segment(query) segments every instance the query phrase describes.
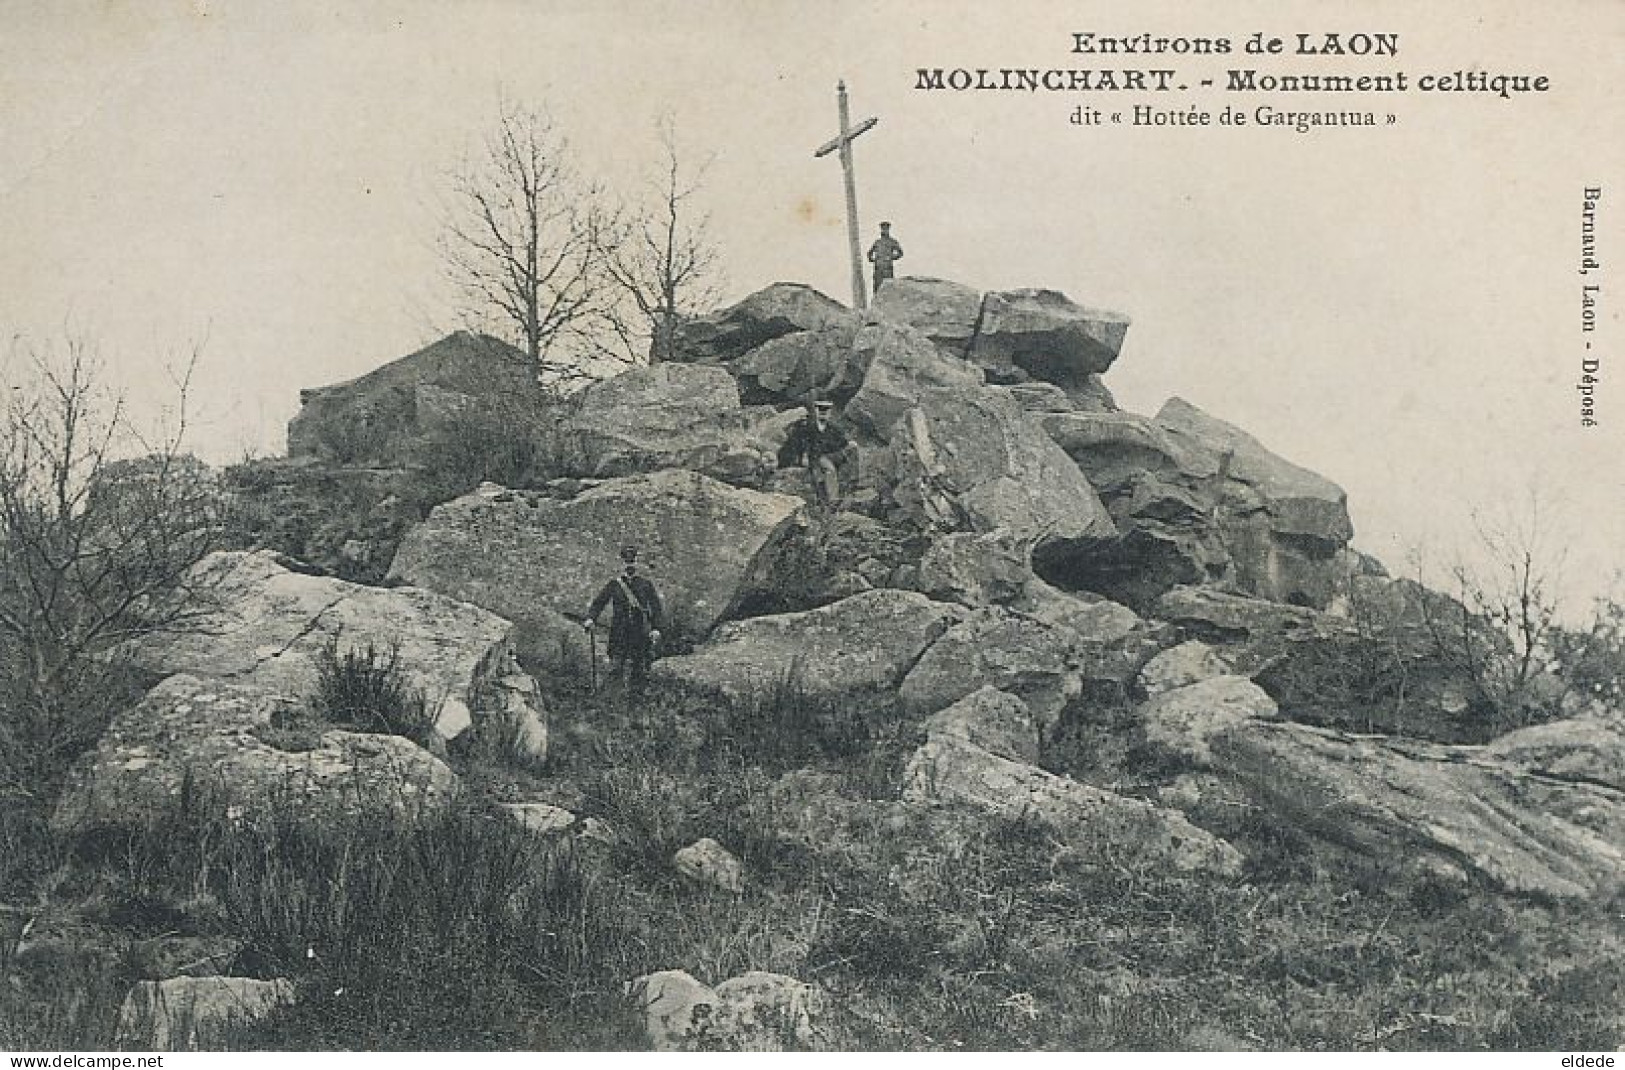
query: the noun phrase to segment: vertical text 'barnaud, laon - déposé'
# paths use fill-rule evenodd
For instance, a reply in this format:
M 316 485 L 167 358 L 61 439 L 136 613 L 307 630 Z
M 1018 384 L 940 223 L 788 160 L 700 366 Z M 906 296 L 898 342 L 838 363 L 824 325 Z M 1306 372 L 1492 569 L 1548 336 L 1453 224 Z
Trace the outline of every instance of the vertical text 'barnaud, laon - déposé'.
M 1599 427 L 1597 392 L 1601 384 L 1602 355 L 1596 335 L 1603 289 L 1601 279 L 1603 264 L 1599 247 L 1599 216 L 1602 186 L 1588 186 L 1583 189 L 1580 222 L 1580 252 L 1578 273 L 1582 278 L 1580 298 L 1580 327 L 1583 338 L 1583 351 L 1580 374 L 1576 387 L 1580 402 L 1580 417 L 1581 427 Z

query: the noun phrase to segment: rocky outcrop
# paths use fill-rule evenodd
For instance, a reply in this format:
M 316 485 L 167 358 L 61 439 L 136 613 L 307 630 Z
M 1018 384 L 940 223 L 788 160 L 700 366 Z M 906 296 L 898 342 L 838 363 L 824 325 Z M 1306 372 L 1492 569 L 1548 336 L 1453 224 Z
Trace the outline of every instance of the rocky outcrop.
M 1038 730 L 1028 705 L 1017 696 L 990 685 L 985 685 L 929 717 L 921 725 L 928 738 L 951 737 L 980 748 L 998 757 L 1034 765 L 1039 762 L 1040 740 Z
M 231 1029 L 262 1020 L 281 1007 L 293 1004 L 296 995 L 292 982 L 280 979 L 267 981 L 241 977 L 184 977 L 158 981 L 142 981 L 131 989 L 121 1007 L 115 1031 L 115 1047 L 122 1050 L 169 1052 L 228 1050 Z
M 1051 413 L 1042 418 L 1043 427 L 1082 470 L 1101 494 L 1114 499 L 1122 497 L 1136 477 L 1145 472 L 1169 480 L 1201 480 L 1217 474 L 1217 458 L 1187 449 L 1168 432 L 1146 417 L 1124 412 L 1088 413 L 1074 412 Z
M 1193 825 L 1180 814 L 1046 772 L 1034 766 L 994 754 L 956 734 L 937 733 L 916 752 L 905 771 L 903 799 L 916 803 L 940 803 L 966 807 L 1008 820 L 1037 820 L 1069 845 L 1105 857 L 1120 856 L 1181 871 L 1229 874 L 1238 872 L 1242 858 L 1232 846 Z
M 1431 873 L 1477 878 L 1506 891 L 1558 898 L 1603 898 L 1625 887 L 1625 793 L 1611 786 L 1531 770 L 1509 759 L 1521 750 L 1516 742 L 1503 748 L 1450 746 L 1339 732 L 1247 714 L 1257 695 L 1247 699 L 1241 682 L 1223 678 L 1164 694 L 1142 710 L 1147 722 L 1189 759 L 1245 791 L 1276 820 L 1375 861 Z M 1235 703 L 1213 693 L 1220 688 L 1237 696 Z
M 1116 527 L 1086 478 L 1044 432 L 1009 396 L 985 389 L 932 388 L 921 392 L 915 414 L 892 431 L 892 451 L 936 493 L 952 500 L 951 516 L 960 517 L 976 532 L 1003 528 L 1017 539 L 1060 544 L 1114 536 Z
M 945 351 L 962 358 L 966 356 L 981 318 L 982 294 L 975 289 L 952 281 L 925 277 L 905 277 L 891 280 L 877 292 L 869 308 L 871 318 L 912 328 L 920 332 Z
M 825 1014 L 823 994 L 818 988 L 782 974 L 752 971 L 730 979 L 711 989 L 683 970 L 667 970 L 637 978 L 626 987 L 642 1010 L 646 1037 L 654 1051 L 746 1051 L 765 1052 L 809 1049 L 818 1046 L 820 1018 Z
M 920 560 L 917 578 L 918 588 L 932 597 L 957 602 L 969 606 L 1010 605 L 1023 599 L 1036 578 L 1030 569 L 1028 544 L 1004 529 L 983 533 L 950 533 L 934 540 Z
M 969 354 L 972 360 L 985 368 L 993 381 L 1030 377 L 1066 387 L 1085 383 L 1089 375 L 1106 371 L 1119 355 L 1130 321 L 1120 314 L 1078 306 L 1058 291 L 1035 289 L 988 293 L 983 299 L 979 326 Z
M 1255 664 L 1285 650 L 1293 644 L 1332 639 L 1347 629 L 1346 621 L 1305 608 L 1198 587 L 1175 587 L 1156 601 L 1153 612 L 1158 618 L 1181 627 L 1193 636 L 1217 645 L 1244 645 L 1249 661 Z
M 1343 575 L 1336 557 L 1353 535 L 1344 490 L 1325 478 L 1278 457 L 1250 435 L 1178 398 L 1171 398 L 1158 413 L 1154 422 L 1188 450 L 1218 459 L 1223 536 L 1237 570 L 1240 589 L 1279 601 L 1323 607 L 1329 604 Z
M 1078 652 L 1071 634 L 1029 617 L 992 610 L 949 629 L 926 650 L 901 684 L 899 698 L 905 711 L 916 715 L 939 711 L 987 684 L 1021 698 L 1042 730 L 1046 732 L 1059 721 L 1064 710 L 1082 691 Z
M 254 686 L 178 674 L 161 681 L 140 703 L 115 718 L 96 747 L 75 764 L 51 820 L 54 828 L 68 833 L 107 827 L 156 827 L 188 807 L 234 822 L 290 821 L 331 826 L 360 822 L 411 823 L 443 810 L 453 799 L 457 776 L 441 761 L 403 737 L 327 729 L 294 741 L 281 739 L 273 729 L 297 716 L 299 703 Z
M 679 325 L 675 338 L 676 359 L 696 363 L 725 363 L 777 338 L 796 332 L 856 326 L 858 314 L 810 287 L 801 284 L 778 282 L 754 293 L 727 309 Z
M 1257 496 L 1258 504 L 1269 513 L 1272 532 L 1343 545 L 1352 535 L 1344 491 L 1328 479 L 1276 456 L 1252 436 L 1176 397 L 1166 402 L 1155 418 L 1155 423 L 1185 447 L 1217 460 L 1227 479 L 1244 486 Z
M 1144 608 L 1174 585 L 1213 585 L 1278 601 L 1323 608 L 1329 606 L 1351 572 L 1344 548 L 1352 535 L 1344 493 L 1336 485 L 1271 453 L 1258 440 L 1175 397 L 1151 420 L 1124 412 L 1063 412 L 1043 416 L 1043 426 L 1094 484 L 1123 535 L 1066 561 L 1050 562 L 1046 574 L 1067 573 L 1066 586 L 1082 586 Z
M 1172 690 L 1229 674 L 1229 666 L 1212 648 L 1198 640 L 1190 640 L 1160 652 L 1148 661 L 1141 669 L 1139 679 L 1142 690 L 1151 698 Z
M 1547 776 L 1592 782 L 1625 791 L 1625 725 L 1593 718 L 1573 718 L 1519 729 L 1496 738 L 1485 746 L 1485 755 Z
M 560 433 L 569 444 L 567 464 L 571 475 L 596 478 L 624 476 L 670 468 L 684 468 L 734 480 L 756 480 L 773 462 L 752 443 L 735 380 L 725 369 L 676 363 L 634 368 L 582 390 L 574 414 L 562 423 Z
M 816 700 L 870 696 L 894 691 L 929 645 L 965 614 L 958 608 L 934 602 L 917 593 L 886 589 L 861 593 L 814 610 L 734 621 L 721 625 L 706 644 L 691 654 L 659 659 L 652 670 L 657 678 L 740 701 L 767 697 L 786 686 Z
M 814 395 L 835 398 L 849 398 L 862 381 L 862 368 L 854 353 L 855 324 L 842 324 L 837 326 L 796 332 L 776 338 L 734 359 L 727 367 L 738 383 L 741 397 L 747 404 L 760 403 L 780 404 L 799 403 Z
M 351 464 L 364 463 L 399 464 L 403 458 L 413 456 L 421 443 L 467 408 L 489 401 L 521 406 L 534 403 L 537 395 L 536 369 L 522 352 L 495 338 L 461 331 L 351 381 L 301 392 L 302 409 L 288 425 L 288 452 L 292 457 L 308 456 Z
M 1228 675 L 1217 675 L 1154 695 L 1137 713 L 1147 742 L 1166 753 L 1202 766 L 1212 765 L 1213 757 L 1208 745 L 1210 739 L 1225 729 L 1263 718 L 1273 718 L 1277 712 L 1276 704 L 1266 693 L 1246 678 Z
M 240 546 L 280 551 L 325 573 L 356 582 L 378 584 L 383 578 L 402 535 L 422 518 L 412 490 L 422 484 L 422 474 L 405 468 L 380 469 L 344 466 L 309 457 L 257 459 L 225 469 L 221 482 L 232 511 L 232 538 L 241 538 Z
M 291 571 L 273 553 L 215 553 L 195 567 L 187 585 L 201 596 L 203 608 L 186 619 L 184 628 L 149 634 L 122 647 L 121 654 L 142 668 L 161 674 L 184 673 L 229 681 L 304 700 L 316 692 L 319 657 L 330 648 L 340 653 L 369 650 L 394 660 L 409 689 L 420 693 L 437 713 L 436 729 L 450 740 L 472 725 L 483 727 L 487 720 L 506 734 L 518 726 L 533 743 L 533 759 L 545 758 L 545 713 L 531 680 L 518 667 L 512 652 L 512 623 L 478 606 L 414 587 L 385 589 Z
M 673 642 L 699 641 L 747 598 L 789 536 L 804 505 L 800 499 L 731 487 L 694 472 L 673 470 L 607 481 L 564 501 L 489 487 L 439 507 L 402 542 L 389 576 L 485 607 L 517 623 L 518 639 L 527 654 L 553 665 L 585 654 L 579 620 L 604 583 L 622 571 L 619 550 L 628 543 L 640 548 L 640 564 L 660 590 L 668 612 L 668 631 Z
M 983 375 L 974 365 L 940 351 L 927 335 L 912 328 L 881 321 L 860 330 L 855 343 L 856 359 L 864 370 L 862 385 L 845 408 L 845 419 L 885 441 L 901 419 L 935 389 L 968 393 L 981 387 Z

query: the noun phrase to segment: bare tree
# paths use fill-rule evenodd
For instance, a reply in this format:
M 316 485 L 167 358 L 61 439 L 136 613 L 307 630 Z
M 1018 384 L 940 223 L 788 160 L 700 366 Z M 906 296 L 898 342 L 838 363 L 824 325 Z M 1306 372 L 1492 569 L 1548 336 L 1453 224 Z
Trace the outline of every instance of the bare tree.
M 539 375 L 548 369 L 551 353 L 560 342 L 585 339 L 602 318 L 606 296 L 601 257 L 601 230 L 607 226 L 598 190 L 580 178 L 569 157 L 568 144 L 545 111 L 505 101 L 500 104 L 498 120 L 475 155 L 453 178 L 440 245 L 445 268 L 470 304 L 469 311 L 483 320 L 496 322 L 526 354 Z
M 608 237 L 612 243 L 606 251 L 606 269 L 626 301 L 632 305 L 633 315 L 616 317 L 612 326 L 624 352 L 634 360 L 644 353 L 651 364 L 671 360 L 677 326 L 682 318 L 714 303 L 718 295 L 718 253 L 709 236 L 709 216 L 695 211 L 692 204 L 709 167 L 709 158 L 696 168 L 685 167 L 679 151 L 674 120 L 668 114 L 657 123 L 663 155 L 657 174 L 650 179 L 640 205 L 624 214 Z
M 220 545 L 220 502 L 202 464 L 180 451 L 186 428 L 185 405 L 192 364 L 175 381 L 179 401 L 160 437 L 141 436 L 127 417 L 123 399 L 103 388 L 103 370 L 85 341 L 72 337 L 62 346 L 41 349 L 19 343 L 5 361 L 9 389 L 0 414 L 0 794 L 38 798 L 75 753 L 92 743 L 110 709 L 118 667 L 109 653 L 134 636 L 184 624 L 199 603 L 188 595 L 192 566 Z
M 1454 614 L 1430 614 L 1428 623 L 1440 653 L 1470 678 L 1501 728 L 1515 727 L 1555 715 L 1560 704 L 1559 683 L 1551 674 L 1562 615 L 1559 598 L 1564 560 L 1562 547 L 1551 543 L 1545 505 L 1538 492 L 1531 491 L 1518 511 L 1504 509 L 1495 514 L 1474 510 L 1475 539 L 1466 556 L 1450 569 L 1457 603 Z

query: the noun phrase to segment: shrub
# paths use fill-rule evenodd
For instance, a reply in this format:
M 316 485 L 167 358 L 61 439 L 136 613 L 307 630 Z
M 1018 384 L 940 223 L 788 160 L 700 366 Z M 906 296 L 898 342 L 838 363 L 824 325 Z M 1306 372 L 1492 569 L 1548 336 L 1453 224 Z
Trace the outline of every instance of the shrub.
M 25 342 L 0 359 L 0 375 L 10 388 L 0 400 L 0 806 L 47 804 L 73 758 L 96 739 L 123 697 L 125 671 L 114 654 L 121 643 L 155 631 L 183 627 L 208 597 L 192 567 L 220 545 L 221 498 L 204 465 L 182 451 L 187 381 L 183 377 L 172 426 L 155 435 L 132 426 L 120 398 L 101 381 L 106 370 L 85 341 L 70 338 L 65 347 L 35 349 Z
M 1573 693 L 1587 700 L 1600 702 L 1616 708 L 1625 705 L 1625 604 L 1613 599 L 1598 599 L 1590 623 L 1577 627 L 1557 627 L 1550 638 L 1557 675 Z
M 854 704 L 830 702 L 810 693 L 803 682 L 801 661 L 797 657 L 770 690 L 742 702 L 727 704 L 720 717 L 711 719 L 705 749 L 711 756 L 730 753 L 745 756 L 772 773 L 781 773 L 813 762 L 855 758 L 870 754 L 877 726 Z
M 400 418 L 392 414 L 365 412 L 348 419 L 334 419 L 322 422 L 317 433 L 318 445 L 323 456 L 345 465 L 370 463 L 389 455 L 391 444 L 390 424 Z
M 426 743 L 436 719 L 422 691 L 412 688 L 400 668 L 398 648 L 392 646 L 386 654 L 380 654 L 372 644 L 340 652 L 336 640 L 324 649 L 317 660 L 318 684 L 313 703 L 315 712 L 325 720 L 365 731 L 399 735 L 420 743 Z
M 425 473 L 426 497 L 433 501 L 451 500 L 488 481 L 512 488 L 531 487 L 568 469 L 561 438 L 556 429 L 559 413 L 533 399 L 496 399 L 475 400 L 438 421 L 416 448 L 415 460 Z

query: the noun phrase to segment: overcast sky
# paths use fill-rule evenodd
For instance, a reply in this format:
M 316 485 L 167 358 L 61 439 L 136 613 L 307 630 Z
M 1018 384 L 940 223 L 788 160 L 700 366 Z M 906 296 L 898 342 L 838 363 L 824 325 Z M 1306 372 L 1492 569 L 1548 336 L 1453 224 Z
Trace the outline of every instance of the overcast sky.
M 73 326 L 94 336 L 136 396 L 151 396 L 164 356 L 206 339 L 195 446 L 215 461 L 278 452 L 300 388 L 345 379 L 413 350 L 455 326 L 434 258 L 435 204 L 445 175 L 493 115 L 499 94 L 548 106 L 589 169 L 613 186 L 630 187 L 655 154 L 654 121 L 670 110 L 690 159 L 715 154 L 704 193 L 734 299 L 775 280 L 799 280 L 848 300 L 839 165 L 810 153 L 834 133 L 836 79 L 850 82 L 855 120 L 878 114 L 881 125 L 856 143 L 864 238 L 886 217 L 908 252 L 901 269 L 990 288 L 1042 285 L 1134 318 L 1121 359 L 1106 379 L 1125 407 L 1151 414 L 1169 394 L 1183 396 L 1347 488 L 1359 544 L 1401 569 L 1412 546 L 1444 558 L 1460 545 L 1471 507 L 1499 509 L 1540 488 L 1575 591 L 1598 590 L 1616 567 L 1625 511 L 1625 362 L 1619 318 L 1625 295 L 1625 99 L 1616 88 L 1625 47 L 1625 3 L 1597 2 L 1313 5 L 1088 3 L 753 2 L 168 3 L 0 3 L 0 327 L 38 339 Z M 1522 97 L 1410 92 L 1391 99 L 1224 94 L 1225 70 L 1249 65 L 1275 72 L 1448 74 L 1459 69 L 1548 75 L 1552 90 Z M 1073 32 L 1200 37 L 1375 32 L 1400 34 L 1399 57 L 1095 57 L 1070 54 Z M 915 90 L 917 67 L 1175 67 L 1194 89 L 1166 94 L 934 94 Z M 1395 111 L 1396 126 L 1347 130 L 1078 128 L 1065 121 L 1075 103 L 1120 111 L 1139 104 Z M 1600 184 L 1605 301 L 1596 340 L 1605 365 L 1599 430 L 1578 422 L 1580 194 Z

